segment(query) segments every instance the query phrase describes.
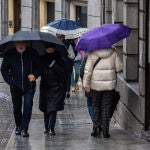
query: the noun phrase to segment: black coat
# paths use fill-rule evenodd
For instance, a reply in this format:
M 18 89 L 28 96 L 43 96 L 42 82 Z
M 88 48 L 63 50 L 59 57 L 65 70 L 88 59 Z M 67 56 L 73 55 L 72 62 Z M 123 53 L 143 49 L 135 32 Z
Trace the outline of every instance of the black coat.
M 56 53 L 56 52 L 53 54 L 46 54 L 41 58 L 42 68 L 40 86 L 40 94 L 39 105 L 39 109 L 43 112 L 50 113 L 48 112 L 55 111 L 59 111 L 64 109 L 64 103 L 66 87 L 67 83 L 66 76 L 66 70 L 64 61 L 60 58 L 59 54 Z
M 39 77 L 40 73 L 40 57 L 39 57 L 37 52 L 34 50 L 30 48 L 26 48 L 26 49 L 22 54 L 18 52 L 17 52 L 16 48 L 14 48 L 10 50 L 5 54 L 1 67 L 1 72 L 4 79 L 11 87 L 20 88 L 18 89 L 25 90 L 30 88 L 32 87 L 30 86 L 35 87 L 36 83 L 34 82 L 30 82 L 28 78 L 28 75 L 32 73 L 37 78 Z

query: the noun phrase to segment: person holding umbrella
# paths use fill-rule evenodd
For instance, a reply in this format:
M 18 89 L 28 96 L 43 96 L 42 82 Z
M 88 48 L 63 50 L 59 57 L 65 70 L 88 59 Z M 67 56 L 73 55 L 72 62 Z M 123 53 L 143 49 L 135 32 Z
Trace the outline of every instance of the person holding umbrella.
M 112 115 L 112 107 L 114 96 L 116 92 L 115 90 L 117 82 L 117 75 L 116 73 L 121 71 L 122 69 L 122 62 L 119 57 L 117 52 L 114 47 L 113 49 L 113 44 L 114 44 L 125 38 L 129 36 L 131 30 L 128 26 L 121 24 L 105 24 L 103 25 L 95 28 L 87 32 L 82 36 L 77 44 L 75 49 L 77 50 L 81 50 L 88 51 L 89 53 L 85 67 L 83 81 L 83 85 L 85 89 L 86 93 L 91 92 L 92 100 L 93 122 L 93 131 L 90 135 L 95 137 L 99 135 L 102 129 L 104 138 L 108 138 L 110 137 L 109 130 L 109 124 L 110 118 Z
M 67 75 L 66 67 L 65 63 L 61 57 L 60 53 L 55 49 L 55 45 L 54 44 L 46 43 L 45 46 L 45 55 L 41 57 L 41 64 L 42 64 L 41 68 L 42 68 L 41 72 L 40 91 L 39 108 L 44 114 L 44 121 L 45 129 L 44 133 L 48 134 L 49 132 L 51 136 L 52 135 L 55 135 L 55 126 L 57 114 L 57 111 L 60 111 L 64 109 L 64 103 L 66 90 L 67 84 L 66 74 Z
M 63 18 L 65 19 L 56 20 L 51 22 L 47 24 L 41 28 L 41 31 L 50 33 L 54 35 L 62 41 L 65 45 L 68 51 L 69 55 L 64 57 L 63 58 L 67 65 L 68 79 L 68 84 L 66 94 L 66 98 L 69 98 L 70 96 L 71 77 L 71 75 L 73 70 L 74 60 L 77 54 L 74 50 L 75 45 L 74 40 L 75 39 L 79 38 L 82 34 L 86 32 L 88 29 L 84 27 L 83 26 L 80 22 L 71 20 L 69 19 L 67 19 Z
M 45 47 L 44 43 L 52 43 L 56 46 L 55 50 L 56 49 L 59 51 L 61 55 L 68 55 L 68 53 L 63 43 L 55 36 L 49 33 L 41 32 L 37 30 L 27 31 L 21 31 L 21 30 L 11 35 L 6 36 L 4 39 L 0 40 L 0 54 L 4 57 L 1 68 L 2 75 L 4 79 L 10 86 L 13 104 L 14 111 L 14 115 L 16 126 L 16 135 L 18 135 L 22 134 L 23 137 L 28 137 L 29 135 L 28 131 L 32 110 L 33 101 L 33 97 L 35 92 L 36 80 L 37 79 L 41 72 L 41 66 L 39 54 L 41 56 L 45 54 Z M 24 97 L 23 112 L 22 111 L 22 97 Z
M 116 72 L 118 72 L 122 70 L 122 63 L 117 53 L 113 48 L 108 48 L 110 49 L 102 49 L 98 51 L 95 51 L 89 54 L 88 57 L 85 68 L 85 71 L 83 79 L 83 86 L 84 86 L 87 93 L 91 91 L 92 93 L 92 100 L 93 120 L 93 133 L 90 135 L 96 137 L 100 132 L 102 127 L 102 129 L 104 138 L 108 138 L 110 137 L 109 132 L 109 121 L 111 106 L 111 102 L 113 98 L 116 85 Z M 100 58 L 99 62 L 98 62 L 93 71 L 93 66 L 98 58 Z
M 35 94 L 36 80 L 40 74 L 39 56 L 37 52 L 31 48 L 27 47 L 26 46 L 26 42 L 24 41 L 14 41 L 15 47 L 6 52 L 4 56 L 1 67 L 1 72 L 4 79 L 10 86 L 11 96 L 12 96 L 13 110 L 16 127 L 15 134 L 17 135 L 21 135 L 24 137 L 29 137 L 28 129 L 29 127 L 29 123 L 31 118 L 33 102 L 34 92 Z M 24 97 L 24 101 L 22 101 L 22 97 Z M 23 108 L 23 113 L 22 110 L 22 106 Z

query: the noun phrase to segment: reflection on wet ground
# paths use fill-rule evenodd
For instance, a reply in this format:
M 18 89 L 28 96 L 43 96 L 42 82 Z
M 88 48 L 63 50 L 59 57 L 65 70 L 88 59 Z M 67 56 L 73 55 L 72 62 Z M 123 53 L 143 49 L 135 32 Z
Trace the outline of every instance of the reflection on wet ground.
M 119 127 L 119 126 L 115 124 L 111 124 L 110 131 L 110 135 L 111 135 L 110 139 L 105 139 L 101 136 L 98 138 L 91 137 L 90 134 L 92 130 L 92 123 L 90 119 L 87 111 L 86 102 L 83 92 L 80 91 L 79 93 L 74 93 L 69 100 L 65 100 L 66 105 L 64 110 L 58 113 L 56 125 L 56 135 L 54 136 L 46 135 L 42 132 L 44 131 L 43 115 L 38 109 L 38 95 L 36 95 L 34 103 L 34 110 L 29 130 L 30 136 L 29 138 L 25 138 L 18 136 L 17 138 L 13 133 L 6 150 L 149 150 L 150 143 L 135 137 L 133 135 Z

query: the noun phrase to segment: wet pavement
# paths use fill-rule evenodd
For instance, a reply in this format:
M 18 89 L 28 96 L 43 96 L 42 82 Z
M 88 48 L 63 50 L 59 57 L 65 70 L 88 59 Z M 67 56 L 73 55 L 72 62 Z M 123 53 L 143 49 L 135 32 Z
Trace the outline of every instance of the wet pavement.
M 12 132 L 14 128 L 14 124 L 12 112 L 12 105 L 10 96 L 8 94 L 4 94 L 8 92 L 8 87 L 5 83 L 1 82 L 0 85 L 0 150 L 6 149 L 4 148 L 6 147 L 9 140 Z
M 30 137 L 28 138 L 24 138 L 20 136 L 15 136 L 14 131 L 13 132 L 7 146 L 6 150 L 149 150 L 150 144 L 142 139 L 136 137 L 127 131 L 122 129 L 119 125 L 115 124 L 111 124 L 110 129 L 110 133 L 111 137 L 108 139 L 103 139 L 102 135 L 98 138 L 91 137 L 90 134 L 92 130 L 92 124 L 88 114 L 86 104 L 86 100 L 82 91 L 78 92 L 72 94 L 71 98 L 69 100 L 65 100 L 66 105 L 64 110 L 58 113 L 56 125 L 56 136 L 46 135 L 42 132 L 44 131 L 43 114 L 39 111 L 38 106 L 38 88 L 34 100 L 34 104 L 32 118 L 29 129 Z

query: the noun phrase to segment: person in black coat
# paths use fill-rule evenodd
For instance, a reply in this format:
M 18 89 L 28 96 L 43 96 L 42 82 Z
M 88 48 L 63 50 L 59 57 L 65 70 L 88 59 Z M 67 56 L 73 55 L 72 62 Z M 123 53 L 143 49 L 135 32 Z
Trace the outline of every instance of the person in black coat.
M 15 48 L 13 48 L 6 52 L 1 66 L 1 72 L 4 79 L 10 86 L 10 90 L 12 98 L 14 116 L 16 127 L 15 135 L 21 135 L 21 133 L 23 137 L 28 137 L 29 135 L 28 131 L 29 123 L 31 118 L 33 102 L 34 92 L 35 94 L 36 80 L 40 74 L 40 57 L 39 57 L 37 52 L 31 48 L 27 47 L 26 46 L 26 42 L 24 41 L 17 41 L 13 44 L 15 44 Z M 22 112 L 22 97 L 24 97 L 23 110 Z
M 44 133 L 50 133 L 51 135 L 55 135 L 55 125 L 56 121 L 57 111 L 60 111 L 64 109 L 64 104 L 66 87 L 67 83 L 66 77 L 66 73 L 67 73 L 64 61 L 62 60 L 60 55 L 59 52 L 55 50 L 55 46 L 51 44 L 47 44 L 49 45 L 45 45 L 46 51 L 45 55 L 41 57 L 42 68 L 40 86 L 40 91 L 39 108 L 44 114 L 44 119 L 45 129 Z

